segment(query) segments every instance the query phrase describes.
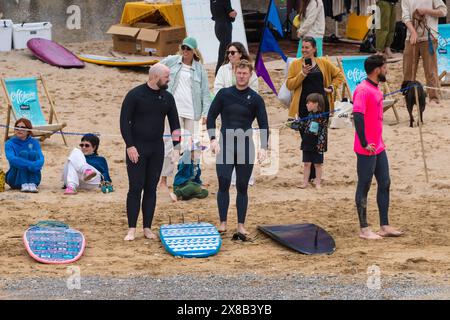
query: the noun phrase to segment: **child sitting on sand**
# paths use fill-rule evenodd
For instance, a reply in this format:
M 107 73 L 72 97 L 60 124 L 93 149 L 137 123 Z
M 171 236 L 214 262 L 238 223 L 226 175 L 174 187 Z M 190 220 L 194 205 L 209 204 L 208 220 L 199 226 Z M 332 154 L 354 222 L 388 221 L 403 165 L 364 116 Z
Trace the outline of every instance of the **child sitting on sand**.
M 100 140 L 95 134 L 87 134 L 82 137 L 80 145 L 79 144 L 80 149 L 74 148 L 66 161 L 63 172 L 63 181 L 65 188 L 64 195 L 73 195 L 77 193 L 77 189 L 80 188 L 90 190 L 99 188 L 102 180 L 111 183 L 111 179 L 109 175 L 109 171 L 107 162 L 105 158 L 98 155 L 98 151 Z
M 200 141 L 194 140 L 191 147 L 191 151 L 187 150 L 184 151 L 178 165 L 177 172 L 174 179 L 173 186 L 173 193 L 171 193 L 171 199 L 175 202 L 179 200 L 189 200 L 193 198 L 202 199 L 208 197 L 208 190 L 202 188 L 202 182 L 200 179 L 201 174 L 200 163 L 200 152 L 206 148 L 200 145 Z

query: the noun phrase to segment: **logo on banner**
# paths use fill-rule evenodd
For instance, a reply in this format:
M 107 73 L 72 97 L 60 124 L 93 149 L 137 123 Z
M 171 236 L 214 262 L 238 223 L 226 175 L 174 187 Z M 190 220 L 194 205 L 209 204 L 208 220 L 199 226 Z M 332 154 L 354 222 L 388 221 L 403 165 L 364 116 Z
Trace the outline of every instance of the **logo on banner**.
M 14 92 L 11 95 L 12 102 L 16 105 L 22 106 L 24 105 L 28 105 L 36 100 L 36 93 L 34 92 L 25 92 L 20 89 L 19 89 Z
M 347 71 L 347 79 L 358 84 L 359 83 L 367 77 L 367 76 L 366 72 L 361 70 L 357 68 L 355 68 L 352 70 Z
M 447 54 L 447 47 L 450 40 L 450 38 L 444 39 L 440 34 L 438 37 L 438 53 L 441 54 Z

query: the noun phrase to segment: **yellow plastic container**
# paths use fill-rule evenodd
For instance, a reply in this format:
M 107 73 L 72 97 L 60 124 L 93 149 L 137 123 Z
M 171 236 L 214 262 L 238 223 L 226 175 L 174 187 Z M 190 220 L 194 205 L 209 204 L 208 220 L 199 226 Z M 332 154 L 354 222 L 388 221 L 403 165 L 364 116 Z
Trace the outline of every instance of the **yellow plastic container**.
M 350 14 L 350 15 L 348 19 L 346 33 L 346 38 L 356 40 L 363 40 L 369 30 L 369 26 L 370 26 L 372 20 L 372 16 L 359 16 L 355 13 Z

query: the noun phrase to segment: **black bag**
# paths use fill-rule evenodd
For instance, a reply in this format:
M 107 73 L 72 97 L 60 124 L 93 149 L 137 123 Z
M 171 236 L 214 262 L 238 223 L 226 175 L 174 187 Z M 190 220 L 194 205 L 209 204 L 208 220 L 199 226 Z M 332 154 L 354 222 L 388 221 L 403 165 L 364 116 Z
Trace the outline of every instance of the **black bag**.
M 393 43 L 391 45 L 391 49 L 398 51 L 403 51 L 405 46 L 405 42 L 407 34 L 407 28 L 406 26 L 403 22 L 400 21 L 396 22 L 395 30 Z
M 376 40 L 375 33 L 370 30 L 369 31 L 363 41 L 360 46 L 360 52 L 369 53 L 376 53 L 376 49 L 375 48 L 376 44 Z

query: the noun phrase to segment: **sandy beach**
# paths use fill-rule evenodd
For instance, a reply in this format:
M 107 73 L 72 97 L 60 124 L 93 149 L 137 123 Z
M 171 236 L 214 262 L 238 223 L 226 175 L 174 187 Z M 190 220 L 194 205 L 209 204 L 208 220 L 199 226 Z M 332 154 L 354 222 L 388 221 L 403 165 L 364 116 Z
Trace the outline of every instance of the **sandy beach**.
M 0 278 L 18 280 L 30 277 L 67 277 L 66 266 L 45 265 L 37 263 L 26 253 L 21 237 L 29 225 L 42 220 L 60 220 L 83 232 L 88 242 L 84 255 L 75 265 L 80 267 L 82 275 L 116 278 L 143 276 L 169 277 L 178 275 L 201 276 L 233 276 L 250 273 L 270 277 L 297 275 L 367 277 L 367 268 L 376 264 L 385 276 L 411 276 L 438 283 L 449 283 L 450 265 L 450 165 L 449 99 L 442 99 L 441 105 L 436 107 L 427 106 L 424 115 L 423 136 L 430 181 L 426 184 L 418 128 L 409 128 L 409 118 L 402 95 L 396 94 L 401 124 L 391 125 L 395 119 L 391 110 L 384 114 L 384 136 L 390 164 L 391 184 L 390 223 L 406 233 L 401 238 L 387 238 L 380 241 L 365 241 L 358 238 L 358 223 L 354 201 L 356 185 L 356 157 L 353 151 L 354 128 L 329 130 L 329 151 L 325 154 L 324 181 L 322 190 L 297 188 L 302 178 L 302 167 L 298 133 L 284 126 L 288 112 L 260 78 L 260 89 L 266 104 L 273 136 L 279 138 L 278 172 L 271 175 L 262 175 L 260 166 L 256 168 L 256 184 L 249 188 L 249 205 L 247 227 L 255 241 L 246 243 L 230 241 L 236 224 L 235 189 L 231 193 L 228 233 L 223 236 L 223 245 L 219 255 L 204 259 L 177 259 L 166 253 L 160 241 L 143 239 L 141 216 L 138 223 L 138 238 L 133 242 L 122 241 L 127 229 L 125 204 L 128 182 L 125 164 L 125 146 L 120 135 L 119 118 L 122 100 L 130 89 L 146 81 L 146 69 L 122 69 L 87 64 L 84 69 L 59 69 L 37 60 L 26 50 L 0 54 L 0 77 L 23 77 L 42 74 L 57 105 L 58 117 L 67 124 L 66 132 L 79 133 L 93 132 L 102 134 L 99 153 L 107 158 L 116 192 L 109 194 L 98 192 L 80 192 L 75 196 L 64 196 L 60 177 L 65 160 L 71 149 L 79 144 L 80 135 L 66 135 L 69 147 L 65 147 L 60 136 L 55 135 L 42 144 L 45 161 L 39 194 L 25 194 L 7 189 L 0 196 Z M 335 239 L 337 248 L 334 254 L 327 256 L 305 256 L 283 247 L 257 231 L 257 225 L 315 223 L 327 230 Z M 207 199 L 171 204 L 167 194 L 160 191 L 152 229 L 157 232 L 160 225 L 180 220 L 183 213 L 186 221 L 203 221 L 218 224 L 216 200 L 217 182 L 214 163 L 207 160 L 203 166 L 203 180 L 209 184 L 210 195 Z M 77 53 L 108 54 L 111 42 L 68 44 L 69 49 Z M 376 184 L 374 179 L 369 196 L 368 221 L 376 230 L 379 222 L 376 200 Z M 399 90 L 402 79 L 402 62 L 389 64 L 388 80 L 392 90 Z M 282 85 L 284 71 L 269 69 L 276 88 Z M 0 100 L 2 125 L 6 118 L 6 100 L 2 93 Z M 1 167 L 5 172 L 8 168 L 2 142 Z M 209 69 L 210 89 L 213 83 L 213 70 Z M 424 82 L 423 69 L 419 68 L 419 80 Z

